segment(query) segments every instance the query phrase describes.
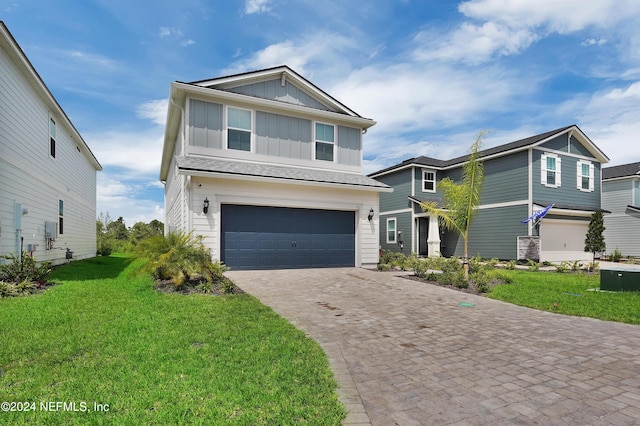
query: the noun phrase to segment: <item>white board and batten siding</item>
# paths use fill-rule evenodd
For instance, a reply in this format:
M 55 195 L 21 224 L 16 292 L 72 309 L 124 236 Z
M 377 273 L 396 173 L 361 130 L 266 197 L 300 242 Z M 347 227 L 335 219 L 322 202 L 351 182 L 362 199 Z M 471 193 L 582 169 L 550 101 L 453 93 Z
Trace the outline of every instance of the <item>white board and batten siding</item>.
M 193 177 L 190 187 L 190 214 L 191 228 L 196 235 L 204 235 L 206 246 L 211 249 L 213 259 L 221 259 L 220 246 L 221 204 L 258 205 L 297 208 L 351 211 L 356 212 L 356 252 L 355 267 L 371 267 L 377 265 L 379 252 L 378 241 L 378 193 L 373 191 L 313 187 L 313 190 L 303 185 L 296 185 L 249 181 Z M 203 202 L 206 196 L 209 201 L 209 210 L 207 214 L 203 214 Z M 373 208 L 375 213 L 372 222 L 368 220 L 369 211 Z
M 72 127 L 64 114 L 41 87 L 34 87 L 34 78 L 28 75 L 24 65 L 15 64 L 15 51 L 10 55 L 5 48 L 7 40 L 3 38 L 0 50 L 0 255 L 18 254 L 21 249 L 33 248 L 33 254 L 38 261 L 50 261 L 57 265 L 66 261 L 65 254 L 67 247 L 74 252 L 74 259 L 94 257 L 96 253 L 96 172 L 102 168 Z M 60 200 L 63 206 L 63 233 L 59 232 L 52 244 L 47 244 L 45 237 L 45 222 L 59 223 L 60 216 L 59 212 Z M 55 159 L 50 152 L 50 118 L 56 122 L 55 147 Z M 21 207 L 16 214 L 16 206 Z

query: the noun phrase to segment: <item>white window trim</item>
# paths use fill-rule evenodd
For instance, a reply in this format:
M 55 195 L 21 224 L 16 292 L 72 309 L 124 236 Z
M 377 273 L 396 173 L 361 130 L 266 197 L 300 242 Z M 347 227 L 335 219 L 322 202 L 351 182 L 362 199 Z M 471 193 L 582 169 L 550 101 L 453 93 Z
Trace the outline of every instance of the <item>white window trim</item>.
M 387 244 L 396 244 L 397 242 L 397 219 L 398 218 L 395 217 L 391 218 L 387 218 L 386 221 L 386 240 Z M 394 223 L 394 229 L 393 240 L 389 240 L 389 225 L 390 221 Z
M 590 161 L 582 160 L 577 161 L 577 189 L 583 192 L 593 192 L 595 188 L 595 182 L 594 175 L 595 177 L 594 169 L 594 165 Z M 588 174 L 589 182 L 589 187 L 585 189 L 582 186 L 582 178 L 585 177 L 582 173 L 582 165 L 589 165 L 589 176 Z
M 426 169 L 422 169 L 422 192 L 433 193 L 437 192 L 436 191 L 436 182 L 437 178 L 436 171 L 434 170 Z M 428 182 L 432 182 L 426 178 L 427 173 L 433 173 L 433 190 L 429 190 L 425 189 L 425 183 Z
M 250 109 L 237 107 L 232 105 L 225 105 L 224 112 L 223 123 L 224 121 L 224 148 L 230 150 L 244 152 L 254 152 L 254 139 L 255 117 L 256 116 L 255 111 Z M 229 143 L 228 132 L 229 129 L 247 132 L 247 129 L 245 129 L 229 126 L 228 122 L 229 110 L 230 108 L 239 110 L 244 111 L 248 111 L 251 115 L 251 129 L 249 130 L 250 136 L 250 150 L 248 151 L 237 150 L 229 147 Z
M 561 187 L 561 159 L 558 155 L 550 153 L 545 153 L 541 155 L 541 184 L 547 187 L 556 188 Z M 556 167 L 554 171 L 556 177 L 555 184 L 549 184 L 547 181 L 547 157 L 551 157 L 556 159 Z
M 337 127 L 335 124 L 318 121 L 314 121 L 312 129 L 313 133 L 313 159 L 319 161 L 332 162 L 336 163 L 337 149 Z M 331 161 L 327 160 L 318 160 L 316 157 L 317 150 L 316 149 L 317 142 L 327 144 L 333 144 L 333 158 Z M 316 139 L 316 124 L 328 125 L 333 127 L 333 133 L 334 133 L 333 137 L 334 141 L 332 142 L 324 141 Z

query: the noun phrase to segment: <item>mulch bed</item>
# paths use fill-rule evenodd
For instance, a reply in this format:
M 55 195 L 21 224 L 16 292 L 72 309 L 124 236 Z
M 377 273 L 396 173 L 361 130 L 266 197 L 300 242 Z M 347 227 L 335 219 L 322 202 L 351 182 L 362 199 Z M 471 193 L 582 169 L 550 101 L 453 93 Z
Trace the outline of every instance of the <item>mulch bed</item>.
M 469 294 L 480 295 L 478 296 L 483 296 L 485 293 L 478 292 L 471 282 L 468 288 L 462 288 L 454 286 L 450 284 L 442 284 L 436 281 L 432 281 L 420 278 L 414 275 L 401 275 L 400 277 L 411 280 L 440 287 L 445 288 Z
M 234 286 L 233 291 L 225 293 L 218 282 L 212 284 L 211 290 L 206 292 L 199 286 L 203 281 L 192 281 L 176 287 L 171 280 L 159 280 L 154 286 L 155 290 L 166 293 L 177 293 L 186 295 L 191 294 L 205 294 L 214 296 L 218 296 L 232 294 L 244 294 L 245 292 L 237 286 Z

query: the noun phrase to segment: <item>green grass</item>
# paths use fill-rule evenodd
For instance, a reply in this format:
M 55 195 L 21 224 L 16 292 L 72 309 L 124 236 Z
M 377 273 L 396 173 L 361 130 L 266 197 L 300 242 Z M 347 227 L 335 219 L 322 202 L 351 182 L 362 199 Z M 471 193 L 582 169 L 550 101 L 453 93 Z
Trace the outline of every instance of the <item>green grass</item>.
M 250 295 L 225 296 L 164 294 L 153 291 L 150 278 L 132 273 L 136 268 L 121 257 L 103 257 L 74 263 L 55 270 L 52 277 L 62 283 L 40 295 L 0 300 L 0 401 L 35 401 L 36 412 L 0 412 L 0 424 L 115 424 L 119 425 L 166 424 L 184 425 L 241 424 L 339 424 L 346 414 L 334 391 L 336 384 L 320 346 Z M 78 410 L 86 404 L 88 411 L 66 411 L 48 412 L 41 410 L 40 402 L 75 402 Z M 108 404 L 108 412 L 93 412 L 94 403 Z
M 636 324 L 640 324 L 640 292 L 607 292 L 591 291 L 600 287 L 599 273 L 589 275 L 582 273 L 578 274 L 550 272 L 504 271 L 502 273 L 513 278 L 514 283 L 499 285 L 493 288 L 487 297 L 527 307 L 568 315 L 589 317 L 598 319 Z

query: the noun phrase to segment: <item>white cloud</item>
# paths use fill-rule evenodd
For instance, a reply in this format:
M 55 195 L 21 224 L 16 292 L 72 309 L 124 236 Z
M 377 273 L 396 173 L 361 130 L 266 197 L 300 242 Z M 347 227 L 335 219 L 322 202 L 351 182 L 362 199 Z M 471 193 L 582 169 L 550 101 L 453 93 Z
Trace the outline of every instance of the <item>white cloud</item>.
M 138 117 L 150 120 L 156 124 L 163 126 L 165 125 L 166 121 L 168 106 L 168 99 L 159 99 L 157 100 L 152 100 L 144 103 L 138 106 L 136 110 Z
M 109 213 L 111 220 L 116 220 L 119 216 L 123 216 L 126 225 L 130 227 L 137 222 L 141 221 L 147 223 L 154 219 L 164 222 L 164 208 L 162 203 L 144 196 L 145 185 L 136 186 L 129 183 L 124 183 L 115 177 L 104 172 L 98 174 L 97 181 L 97 215 Z
M 161 38 L 168 37 L 179 37 L 183 34 L 181 30 L 175 27 L 160 27 L 158 33 L 158 34 Z
M 606 39 L 602 38 L 597 38 L 599 39 L 593 38 L 588 38 L 581 43 L 581 46 L 595 46 L 593 45 L 601 46 L 606 45 L 608 41 Z
M 191 46 L 189 45 L 194 45 L 197 43 L 193 40 L 191 39 L 187 39 L 189 40 L 184 41 L 181 43 L 182 47 Z
M 245 8 L 244 10 L 246 14 L 268 13 L 272 10 L 271 1 L 269 0 L 246 0 L 245 4 Z

